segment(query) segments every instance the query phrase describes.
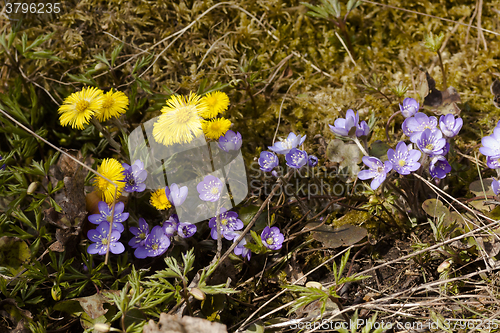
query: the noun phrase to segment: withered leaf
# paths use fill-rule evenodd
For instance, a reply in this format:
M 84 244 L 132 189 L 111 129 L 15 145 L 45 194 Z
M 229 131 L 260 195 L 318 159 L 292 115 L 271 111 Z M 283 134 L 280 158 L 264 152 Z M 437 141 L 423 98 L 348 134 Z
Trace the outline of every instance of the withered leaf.
M 367 229 L 353 225 L 347 224 L 337 227 L 333 227 L 329 225 L 323 225 L 319 228 L 315 229 L 311 232 L 313 238 L 321 242 L 324 247 L 332 248 L 336 248 L 342 246 L 349 246 L 355 244 L 361 240 L 367 235 Z M 317 222 L 313 222 L 306 225 L 305 230 L 313 228 L 320 224 Z
M 85 193 L 84 182 L 86 173 L 82 166 L 67 156 L 63 154 L 59 159 L 56 165 L 51 171 L 52 176 L 58 181 L 63 179 L 64 185 L 64 189 L 55 195 L 55 201 L 62 209 L 61 213 L 57 212 L 52 207 L 44 211 L 45 219 L 58 227 L 56 234 L 56 239 L 60 242 L 62 246 L 66 245 L 70 240 L 79 235 L 82 224 L 86 216 Z M 82 161 L 82 156 L 79 151 L 76 158 Z
M 84 311 L 93 319 L 95 319 L 105 314 L 109 310 L 103 308 L 103 304 L 108 301 L 105 297 L 98 293 L 91 296 L 72 299 L 79 302 Z
M 435 88 L 435 80 L 425 70 L 425 76 L 422 72 L 419 77 L 419 93 L 422 98 L 424 98 L 424 106 L 429 106 L 432 112 L 437 115 L 443 115 L 450 114 L 459 115 L 461 111 L 457 104 L 461 102 L 460 96 L 455 88 L 451 86 L 442 91 Z
M 180 318 L 173 315 L 169 315 L 165 313 L 161 313 L 158 325 L 151 319 L 148 324 L 144 326 L 143 333 L 197 333 L 201 332 L 208 333 L 227 333 L 227 329 L 225 325 L 215 322 L 211 322 L 205 319 L 195 317 L 185 316 Z

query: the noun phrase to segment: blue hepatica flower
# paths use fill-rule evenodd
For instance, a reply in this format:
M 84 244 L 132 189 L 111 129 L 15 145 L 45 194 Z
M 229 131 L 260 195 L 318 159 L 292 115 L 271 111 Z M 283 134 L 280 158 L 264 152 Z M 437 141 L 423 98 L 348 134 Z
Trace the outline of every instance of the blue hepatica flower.
M 403 175 L 407 175 L 419 169 L 421 164 L 418 162 L 421 156 L 421 152 L 417 150 L 413 149 L 409 149 L 405 143 L 402 141 L 397 144 L 395 152 L 393 149 L 389 149 L 387 153 L 389 161 L 392 163 L 392 168 L 400 174 Z
M 167 197 L 171 204 L 177 207 L 181 206 L 187 197 L 188 193 L 188 188 L 187 186 L 179 187 L 176 183 L 172 183 L 169 188 L 168 185 L 165 189 L 165 193 Z
M 375 157 L 365 156 L 362 159 L 363 163 L 369 167 L 369 170 L 363 170 L 359 171 L 358 176 L 359 179 L 365 180 L 373 178 L 373 179 L 370 185 L 373 190 L 375 190 L 385 181 L 387 173 L 392 170 L 392 165 L 390 161 L 385 161 L 384 163 Z
M 230 130 L 228 130 L 225 135 L 220 137 L 219 140 L 219 148 L 228 153 L 230 151 L 236 151 L 240 149 L 242 144 L 242 137 L 240 133 L 239 132 L 235 133 L 234 131 Z
M 353 109 L 349 109 L 346 113 L 346 118 L 340 118 L 336 119 L 333 126 L 329 125 L 331 131 L 335 134 L 341 136 L 347 137 L 351 137 L 355 136 L 358 137 L 369 134 L 369 128 L 366 122 L 362 121 L 359 125 L 359 116 L 358 112 L 354 113 Z
M 261 239 L 263 243 L 264 246 L 272 250 L 279 250 L 282 246 L 284 240 L 284 236 L 280 231 L 278 227 L 271 227 L 271 229 L 268 225 L 262 232 L 261 235 Z
M 145 242 L 144 247 L 138 247 L 134 253 L 137 258 L 142 258 L 159 256 L 166 252 L 166 251 L 170 245 L 170 239 L 165 235 L 161 226 L 154 226 L 147 238 Z
M 196 233 L 197 229 L 196 225 L 193 224 L 188 222 L 182 222 L 178 224 L 177 234 L 182 238 L 188 238 L 192 236 Z
M 290 150 L 299 146 L 302 145 L 306 138 L 306 136 L 302 137 L 300 136 L 302 135 L 296 135 L 292 132 L 291 131 L 286 139 L 283 140 L 274 144 L 273 146 L 269 146 L 268 149 L 278 154 L 287 154 Z
M 416 143 L 423 131 L 427 129 L 433 130 L 437 128 L 437 118 L 433 116 L 429 117 L 423 113 L 419 112 L 413 117 L 409 117 L 403 122 L 402 127 L 404 134 L 408 136 L 411 142 Z
M 308 160 L 308 165 L 312 167 L 316 166 L 318 163 L 318 159 L 317 157 L 313 155 L 309 155 Z
M 463 123 L 463 121 L 461 117 L 455 118 L 453 114 L 448 114 L 440 117 L 439 124 L 441 130 L 444 135 L 445 136 L 449 138 L 456 136 L 462 127 Z
M 204 177 L 204 180 L 197 184 L 197 190 L 199 193 L 199 198 L 204 201 L 212 202 L 216 202 L 220 197 L 223 190 L 224 183 L 218 178 L 212 175 L 208 175 Z
M 112 230 L 109 240 L 108 238 L 108 234 L 110 226 L 109 222 L 103 222 L 95 229 L 89 230 L 87 234 L 88 238 L 93 242 L 87 249 L 88 254 L 98 254 L 103 255 L 107 253 L 108 241 L 109 243 L 109 248 L 110 252 L 114 254 L 118 254 L 123 253 L 125 249 L 122 243 L 118 241 L 121 235 L 117 230 Z
M 128 245 L 134 248 L 144 247 L 145 242 L 149 233 L 149 226 L 147 222 L 146 222 L 144 218 L 139 218 L 139 228 L 135 227 L 130 227 L 130 232 L 135 236 L 129 241 Z
M 497 195 L 498 195 L 500 191 L 500 181 L 493 179 L 493 181 L 491 185 L 492 187 L 492 189 L 496 196 Z
M 419 149 L 424 153 L 432 156 L 435 155 L 442 155 L 444 152 L 444 148 L 446 144 L 446 139 L 442 137 L 442 132 L 437 129 L 431 131 L 430 129 L 425 129 L 422 133 L 416 143 Z
M 236 234 L 232 231 L 241 230 L 244 226 L 243 222 L 238 218 L 238 214 L 232 211 L 228 211 L 223 207 L 221 210 L 220 218 L 221 224 L 221 236 L 228 240 L 232 240 Z M 217 239 L 217 226 L 216 217 L 212 217 L 209 222 L 209 226 L 211 229 L 211 236 L 213 239 Z
M 487 156 L 486 160 L 487 162 L 487 166 L 492 169 L 499 169 L 500 167 L 500 156 Z
M 245 238 L 243 238 L 234 249 L 234 254 L 239 255 L 241 255 L 243 258 L 247 258 L 248 262 L 250 260 L 251 256 L 251 250 L 245 247 L 245 246 L 247 242 Z M 235 237 L 233 238 L 233 242 L 235 242 L 239 236 L 240 235 L 235 233 Z
M 0 170 L 5 170 L 6 166 L 6 164 L 2 164 L 0 167 Z M 0 156 L 0 160 L 4 159 L 2 158 L 4 157 Z
M 105 221 L 110 222 L 113 220 L 113 230 L 117 230 L 120 233 L 124 231 L 124 227 L 122 223 L 128 219 L 130 213 L 124 212 L 124 202 L 119 202 L 115 204 L 114 219 L 112 217 L 112 207 L 109 207 L 107 203 L 103 201 L 98 202 L 98 207 L 100 214 L 93 214 L 88 216 L 89 221 L 94 224 L 100 224 Z
M 300 150 L 296 148 L 292 148 L 286 156 L 285 158 L 286 160 L 286 164 L 290 167 L 294 168 L 299 169 L 308 163 L 308 157 L 307 152 Z
M 179 221 L 177 214 L 172 214 L 168 220 L 163 223 L 163 230 L 166 236 L 170 237 L 174 236 L 178 229 Z
M 450 143 L 448 142 L 446 142 L 445 146 L 443 148 L 443 153 L 440 155 L 444 156 L 447 155 L 450 149 Z
M 405 118 L 408 118 L 413 116 L 418 112 L 419 108 L 419 104 L 415 99 L 411 98 L 405 98 L 403 101 L 403 105 L 399 104 L 399 105 L 401 112 Z
M 162 227 L 164 234 L 168 237 L 172 237 L 177 234 L 182 238 L 188 238 L 192 236 L 196 233 L 197 229 L 196 225 L 188 222 L 179 222 L 178 216 L 176 214 L 172 214 L 172 215 L 168 220 L 164 222 Z
M 482 147 L 479 148 L 479 150 L 483 155 L 493 157 L 500 158 L 500 127 L 497 126 L 493 132 L 490 136 L 483 137 L 481 143 L 482 141 Z
M 260 155 L 258 162 L 261 170 L 265 171 L 266 172 L 272 171 L 275 167 L 279 165 L 279 160 L 277 156 L 274 153 L 266 151 L 262 151 Z
M 146 189 L 146 185 L 144 183 L 147 177 L 147 172 L 144 168 L 144 164 L 140 160 L 136 160 L 131 166 L 125 163 L 121 163 L 124 168 L 125 178 L 125 185 L 124 190 L 127 192 L 142 192 Z
M 369 134 L 370 130 L 370 129 L 368 125 L 365 121 L 361 121 L 360 124 L 357 125 L 357 129 L 355 133 L 357 137 L 366 136 Z
M 445 178 L 447 173 L 451 172 L 451 167 L 444 156 L 442 156 L 438 155 L 433 157 L 430 163 L 429 168 L 430 175 L 434 178 L 438 178 L 441 179 Z

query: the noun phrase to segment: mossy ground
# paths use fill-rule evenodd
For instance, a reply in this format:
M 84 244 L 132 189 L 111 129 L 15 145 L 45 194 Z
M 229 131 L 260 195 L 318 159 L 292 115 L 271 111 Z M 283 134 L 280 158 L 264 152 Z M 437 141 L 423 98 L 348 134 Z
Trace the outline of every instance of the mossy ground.
M 463 203 L 470 196 L 469 183 L 479 178 L 474 158 L 484 161 L 477 149 L 483 136 L 489 134 L 499 119 L 500 110 L 493 105 L 489 87 L 500 71 L 500 1 L 383 1 L 382 5 L 366 1 L 346 16 L 346 29 L 352 48 L 350 56 L 336 34 L 342 35 L 333 22 L 307 16 L 307 8 L 298 1 L 261 0 L 257 1 L 87 1 L 61 2 L 61 12 L 42 22 L 36 19 L 25 23 L 17 34 L 4 14 L 0 19 L 3 44 L 0 48 L 0 107 L 51 143 L 94 159 L 110 157 L 126 159 L 126 149 L 117 155 L 92 125 L 81 131 L 59 126 L 57 110 L 65 97 L 87 85 L 122 90 L 130 99 L 130 107 L 119 123 L 108 122 L 106 127 L 123 146 L 128 133 L 140 124 L 159 115 L 168 95 L 223 90 L 232 102 L 225 115 L 243 136 L 242 151 L 248 166 L 271 144 L 280 118 L 278 136 L 285 137 L 290 131 L 307 134 L 306 151 L 319 157 L 320 165 L 331 171 L 325 145 L 335 137 L 327 128 L 349 108 L 359 111 L 362 120 L 375 119 L 368 143 L 386 139 L 385 124 L 403 99 L 393 92 L 400 85 L 409 87 L 405 97 L 417 97 L 419 69 L 427 69 L 441 91 L 445 89 L 437 55 L 423 46 L 426 34 L 446 35 L 442 56 L 448 84 L 458 91 L 464 127 L 456 140 L 450 177 L 440 186 Z M 138 268 L 148 268 L 130 256 L 112 260 L 109 270 L 96 258 L 96 265 L 102 272 L 67 275 L 69 265 L 81 273 L 84 262 L 80 247 L 72 248 L 73 262 L 47 249 L 57 237 L 56 228 L 41 211 L 49 208 L 64 184 L 52 192 L 47 183 L 49 166 L 55 163 L 53 150 L 1 115 L 0 151 L 9 168 L 2 172 L 0 182 L 1 203 L 0 235 L 23 238 L 29 245 L 33 270 L 11 282 L 7 269 L 0 271 L 2 297 L 15 300 L 0 307 L 11 314 L 5 316 L 5 328 L 24 318 L 26 327 L 38 332 L 62 331 L 75 332 L 83 330 L 75 317 L 63 313 L 59 302 L 94 294 L 97 289 L 122 289 L 132 273 L 126 263 L 132 263 Z M 455 256 L 458 263 L 445 277 L 435 271 L 450 248 L 440 247 L 438 254 L 424 251 L 412 260 L 398 262 L 399 276 L 386 267 L 370 272 L 376 275 L 342 295 L 345 308 L 366 300 L 363 316 L 370 317 L 376 309 L 387 315 L 397 308 L 372 305 L 371 300 L 386 296 L 390 303 L 421 302 L 423 309 L 404 312 L 415 320 L 447 318 L 488 318 L 495 314 L 498 278 L 492 271 L 470 279 L 480 287 L 458 278 L 487 266 L 495 267 L 496 243 L 490 239 L 489 260 L 478 247 L 466 247 Z M 286 309 L 270 315 L 265 314 L 297 297 L 287 292 L 264 307 L 264 303 L 280 290 L 280 284 L 288 284 L 338 254 L 338 249 L 323 248 L 321 243 L 313 241 L 308 233 L 300 233 L 305 212 L 282 196 L 266 212 L 292 238 L 277 256 L 255 255 L 249 263 L 234 260 L 213 278 L 223 284 L 231 277 L 231 287 L 240 292 L 222 299 L 213 297 L 210 304 L 192 303 L 199 316 L 220 321 L 234 330 L 255 311 L 265 320 L 289 317 Z M 429 225 L 411 226 L 411 218 L 396 211 L 376 211 L 368 224 L 370 240 L 349 267 L 359 271 L 433 245 L 444 239 L 435 239 Z M 351 196 L 343 205 L 323 211 L 328 223 L 339 219 L 354 208 L 369 207 L 369 195 Z M 143 310 L 136 331 L 149 319 L 171 310 L 180 298 Z M 214 252 L 200 235 L 195 269 L 205 268 Z M 307 279 L 331 283 L 331 263 L 310 275 Z M 327 198 L 319 196 L 305 203 L 314 215 L 324 210 Z M 390 125 L 390 136 L 402 137 L 400 116 Z M 261 205 L 264 195 L 254 195 L 243 206 Z M 33 197 L 26 192 L 32 181 L 43 185 Z M 477 3 L 482 4 L 481 22 L 484 38 L 478 33 Z M 146 264 L 152 271 L 166 267 L 161 259 Z M 485 220 L 463 210 L 459 211 L 481 225 Z M 448 295 L 454 295 L 458 309 L 447 313 L 446 306 L 454 300 Z M 495 175 L 483 165 L 479 168 L 483 179 Z M 458 280 L 430 286 L 429 282 L 455 278 Z M 29 50 L 28 46 L 42 36 L 48 37 Z M 408 293 L 392 287 L 402 281 Z M 177 248 L 169 255 L 180 258 L 181 249 Z M 154 210 L 145 208 L 147 214 L 159 218 Z M 92 282 L 81 288 L 84 275 Z M 375 295 L 365 296 L 370 288 L 376 289 Z M 442 305 L 432 306 L 428 301 L 439 300 Z M 53 285 L 61 286 L 59 299 Z M 121 321 L 114 317 L 113 325 L 119 327 Z M 144 199 L 135 208 L 148 205 Z M 139 302 L 128 307 L 141 309 Z M 469 291 L 474 301 L 468 304 Z

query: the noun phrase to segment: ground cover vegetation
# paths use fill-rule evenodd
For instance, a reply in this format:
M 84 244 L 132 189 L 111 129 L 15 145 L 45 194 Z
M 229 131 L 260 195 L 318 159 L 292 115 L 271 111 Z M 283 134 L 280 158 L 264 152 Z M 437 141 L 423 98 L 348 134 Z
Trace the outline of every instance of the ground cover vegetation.
M 88 1 L 66 1 L 45 14 L 30 13 L 30 6 L 4 7 L 0 17 L 0 286 L 0 332 L 251 332 L 278 331 L 397 332 L 412 329 L 440 332 L 499 332 L 499 285 L 500 102 L 500 2 L 466 1 L 272 1 Z

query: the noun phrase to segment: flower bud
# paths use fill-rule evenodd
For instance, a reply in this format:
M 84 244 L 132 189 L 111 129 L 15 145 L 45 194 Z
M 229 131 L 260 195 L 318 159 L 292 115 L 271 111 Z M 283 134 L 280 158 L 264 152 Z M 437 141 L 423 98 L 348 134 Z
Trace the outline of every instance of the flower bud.
M 32 182 L 29 186 L 27 190 L 27 194 L 30 195 L 35 191 L 36 191 L 37 187 L 38 187 L 38 183 L 36 182 Z
M 314 281 L 310 281 L 306 283 L 306 287 L 310 288 L 314 288 L 319 289 L 321 290 L 323 287 L 321 283 Z
M 96 64 L 95 68 L 94 66 L 95 71 L 99 71 L 103 70 L 107 68 L 107 65 L 103 64 L 105 63 L 99 62 L 100 63 Z
M 438 266 L 437 271 L 438 273 L 442 273 L 443 271 L 448 270 L 453 262 L 453 259 L 447 259 Z
M 197 288 L 191 288 L 189 292 L 194 298 L 201 301 L 205 300 L 205 293 L 199 289 Z
M 58 284 L 54 284 L 52 288 L 51 289 L 51 294 L 52 298 L 56 301 L 59 301 L 61 298 L 62 293 L 61 289 Z
M 110 325 L 108 324 L 100 323 L 96 323 L 94 326 L 94 330 L 96 330 L 100 332 L 105 333 L 110 332 Z

